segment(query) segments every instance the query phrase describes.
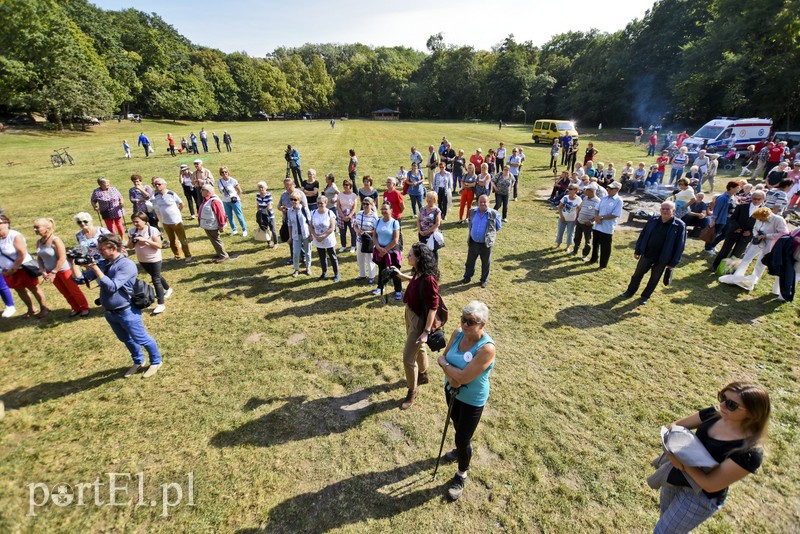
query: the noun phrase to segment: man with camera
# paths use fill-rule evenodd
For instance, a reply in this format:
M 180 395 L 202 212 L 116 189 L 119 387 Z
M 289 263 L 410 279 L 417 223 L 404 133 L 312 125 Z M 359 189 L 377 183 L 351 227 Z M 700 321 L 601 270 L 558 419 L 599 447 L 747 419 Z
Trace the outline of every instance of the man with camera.
M 289 178 L 289 169 L 294 180 L 295 187 L 301 188 L 302 176 L 300 158 L 298 151 L 288 144 L 284 157 L 287 162 L 287 172 L 286 177 Z
M 95 279 L 100 287 L 99 303 L 105 310 L 104 316 L 119 340 L 124 343 L 130 352 L 134 363 L 123 375 L 126 379 L 137 373 L 144 363 L 143 345 L 149 354 L 150 364 L 142 378 L 149 378 L 157 373 L 162 363 L 158 347 L 154 339 L 147 333 L 142 320 L 142 312 L 131 304 L 134 284 L 137 277 L 137 268 L 134 262 L 121 254 L 122 248 L 121 238 L 113 234 L 98 237 L 98 252 L 105 262 L 101 264 L 91 262 L 85 266 L 86 270 L 82 274 L 77 265 L 73 264 L 73 278 L 87 283 Z

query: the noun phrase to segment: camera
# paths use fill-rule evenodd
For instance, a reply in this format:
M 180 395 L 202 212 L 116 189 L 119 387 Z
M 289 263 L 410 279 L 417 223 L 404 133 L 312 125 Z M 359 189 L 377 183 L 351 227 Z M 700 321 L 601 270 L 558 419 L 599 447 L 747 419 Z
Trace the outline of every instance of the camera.
M 90 265 L 96 263 L 101 257 L 99 254 L 90 252 L 89 248 L 85 246 L 78 246 L 68 250 L 65 255 L 76 265 Z
M 287 162 L 290 162 L 292 158 L 292 151 L 291 149 L 287 149 L 285 152 L 285 153 L 284 157 Z
M 236 196 L 232 197 L 231 198 L 231 202 L 234 203 L 238 202 L 238 197 L 234 197 Z

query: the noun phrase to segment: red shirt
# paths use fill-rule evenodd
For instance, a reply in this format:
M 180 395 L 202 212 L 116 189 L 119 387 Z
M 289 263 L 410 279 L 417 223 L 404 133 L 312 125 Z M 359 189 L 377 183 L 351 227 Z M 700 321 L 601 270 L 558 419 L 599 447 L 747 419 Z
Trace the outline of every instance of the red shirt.
M 470 163 L 471 163 L 475 166 L 476 172 L 476 173 L 480 173 L 480 169 L 483 162 L 484 162 L 484 158 L 482 155 L 474 154 L 470 157 Z
M 656 161 L 658 168 L 657 167 L 658 172 L 665 172 L 665 165 L 670 162 L 669 161 L 669 157 L 667 156 L 660 156 Z
M 682 133 L 677 135 L 677 147 L 681 147 L 682 144 L 685 139 L 689 137 L 688 134 Z
M 649 139 L 649 144 L 655 146 L 657 143 L 657 134 L 653 134 Z
M 775 146 L 769 150 L 768 154 L 768 161 L 771 163 L 775 163 L 780 162 L 781 158 L 784 154 L 784 148 L 781 146 Z
M 425 318 L 428 310 L 439 308 L 439 301 L 438 284 L 434 277 L 429 275 L 423 278 L 413 278 L 409 283 L 403 297 L 404 302 L 414 313 L 420 317 Z
M 401 217 L 402 212 L 404 208 L 404 201 L 401 193 L 396 189 L 392 191 L 385 191 L 383 195 L 383 199 L 391 204 L 392 208 L 392 218 L 393 218 L 399 221 Z

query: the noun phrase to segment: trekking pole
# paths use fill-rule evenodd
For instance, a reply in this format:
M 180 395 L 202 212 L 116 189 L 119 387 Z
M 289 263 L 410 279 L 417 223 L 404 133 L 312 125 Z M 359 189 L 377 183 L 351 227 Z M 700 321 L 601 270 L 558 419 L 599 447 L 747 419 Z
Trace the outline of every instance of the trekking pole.
M 452 410 L 456 396 L 458 392 L 458 388 L 455 388 L 450 391 L 451 395 L 448 406 L 448 410 L 445 424 L 439 451 L 435 468 L 432 480 L 436 480 L 438 470 L 440 463 L 442 452 L 448 428 L 450 421 Z

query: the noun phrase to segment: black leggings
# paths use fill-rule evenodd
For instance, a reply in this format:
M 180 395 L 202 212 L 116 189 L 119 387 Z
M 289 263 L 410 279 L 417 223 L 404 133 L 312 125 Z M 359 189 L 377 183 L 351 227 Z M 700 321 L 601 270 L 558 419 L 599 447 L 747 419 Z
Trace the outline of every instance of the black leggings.
M 455 443 L 457 451 L 458 463 L 458 470 L 463 473 L 469 469 L 472 453 L 471 439 L 480 421 L 484 407 L 477 407 L 467 404 L 455 399 L 451 413 L 451 417 L 455 431 Z M 450 395 L 445 386 L 445 392 L 446 402 L 450 402 Z
M 342 223 L 345 224 L 339 228 L 341 244 L 342 248 L 346 248 L 348 230 L 349 230 L 351 247 L 356 247 L 356 235 L 352 218 L 350 221 Z
M 161 274 L 162 266 L 162 261 L 152 263 L 148 263 L 140 262 L 140 264 L 145 271 L 150 275 L 156 294 L 158 304 L 164 304 L 164 296 L 165 290 L 168 290 L 170 286 Z

